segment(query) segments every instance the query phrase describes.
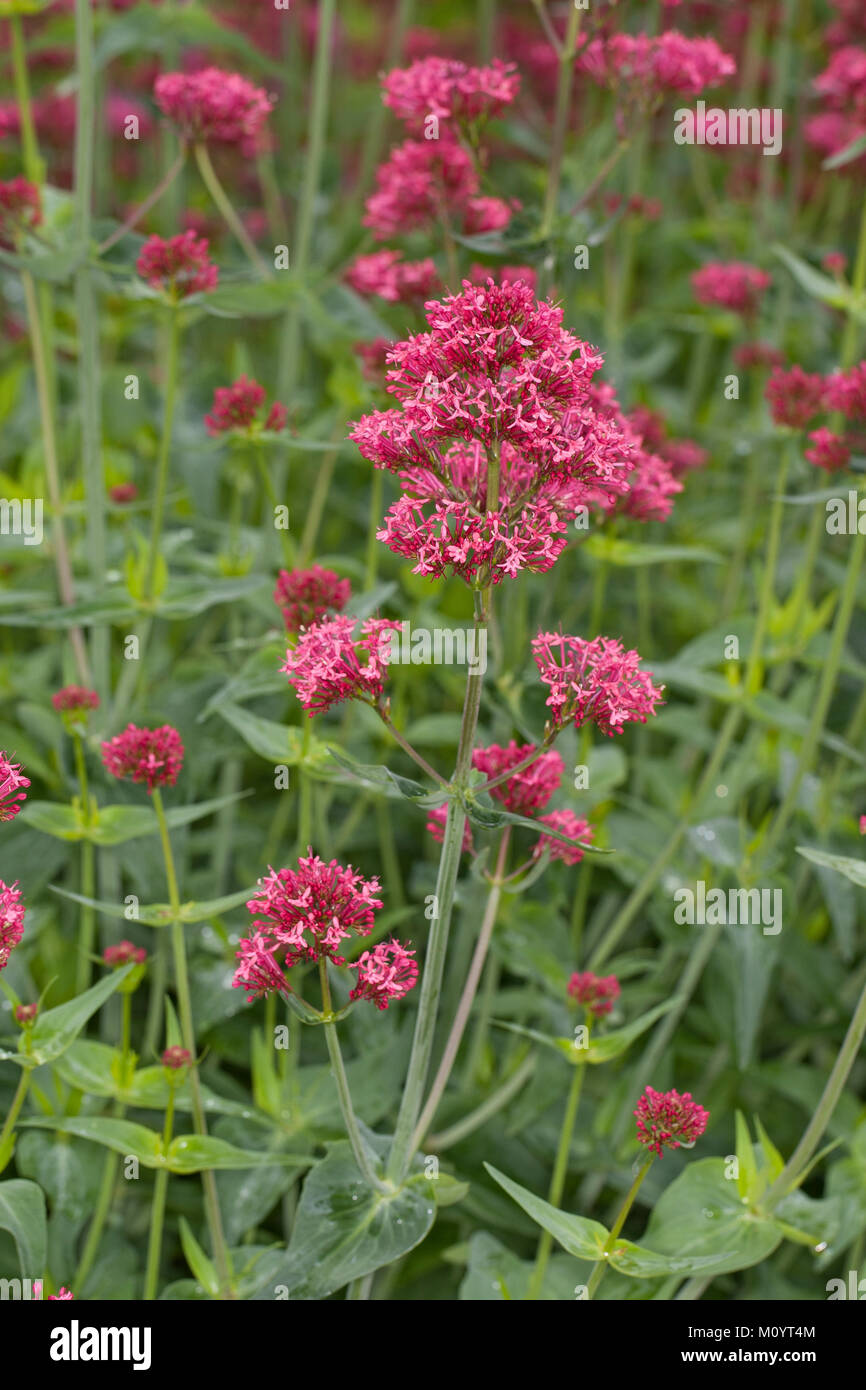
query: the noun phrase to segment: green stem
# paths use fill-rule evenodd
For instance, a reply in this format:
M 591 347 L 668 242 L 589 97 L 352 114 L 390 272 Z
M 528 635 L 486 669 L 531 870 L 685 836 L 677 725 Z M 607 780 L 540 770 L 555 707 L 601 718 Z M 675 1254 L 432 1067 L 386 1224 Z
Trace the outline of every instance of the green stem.
M 169 324 L 168 345 L 162 430 L 153 497 L 149 551 L 143 593 L 144 601 L 148 604 L 153 602 L 161 535 L 177 393 L 181 330 L 179 311 L 172 308 Z
M 336 1022 L 327 1021 L 323 1023 L 332 1071 L 336 1084 L 342 1113 L 348 1136 L 356 1162 L 366 1182 L 375 1190 L 385 1193 L 392 1193 L 392 1187 L 382 1182 L 373 1169 L 353 1108 L 348 1080 L 340 1047 Z M 318 962 L 323 1011 L 326 1016 L 333 1013 L 326 959 L 321 957 Z
M 564 1114 L 548 1198 L 549 1203 L 558 1209 L 561 1202 L 567 1176 L 571 1141 L 578 1111 L 585 1065 L 575 1065 Z M 527 1294 L 527 1301 L 537 1301 L 540 1296 L 552 1246 L 552 1235 L 545 1229 L 540 1237 L 534 1266 Z
M 11 1106 L 0 1133 L 0 1173 L 7 1164 L 11 1155 L 11 1147 L 9 1154 L 4 1157 L 6 1153 L 6 1147 L 10 1142 L 14 1132 L 14 1127 L 26 1097 L 30 1082 L 31 1070 L 22 1068 L 18 1085 L 15 1092 Z
M 196 1047 L 186 956 L 186 951 L 180 899 L 172 849 L 161 793 L 157 786 L 151 795 L 158 822 L 170 904 L 172 911 L 171 938 L 180 1021 L 183 1044 L 194 1060 Z M 222 1224 L 214 1171 L 205 1169 L 202 1173 L 206 1212 L 215 1262 L 222 1293 L 225 1297 L 234 1298 L 231 1282 L 231 1267 Z M 208 1134 L 197 1067 L 193 1060 L 189 1072 L 195 1133 L 201 1136 Z
M 197 166 L 209 193 L 225 222 L 240 243 L 255 269 L 266 278 L 270 277 L 271 271 L 262 258 L 238 216 L 214 169 L 207 146 L 203 143 L 195 143 L 194 153 Z
M 763 1204 L 770 1209 L 792 1189 L 810 1161 L 830 1121 L 866 1035 L 866 986 L 864 986 L 844 1039 L 816 1110 L 797 1146 L 782 1172 L 770 1188 Z
M 550 156 L 541 229 L 541 237 L 550 236 L 555 218 L 560 185 L 567 124 L 571 102 L 575 58 L 583 11 L 572 6 L 567 22 L 566 33 L 559 55 L 559 65 Z
M 34 120 L 22 21 L 20 15 L 12 14 L 9 18 L 14 82 L 20 122 L 24 173 L 27 179 L 38 186 L 42 184 L 44 177 L 44 165 L 39 152 Z
M 156 1294 L 162 1242 L 168 1180 L 168 1169 L 157 1169 L 152 1202 L 150 1227 L 143 1298 L 147 1301 L 153 1301 Z M 172 1139 L 174 1102 L 174 1086 L 171 1084 L 165 1117 L 162 1142 L 162 1153 L 166 1155 Z
M 609 1266 L 607 1259 L 615 1245 L 639 1189 L 654 1160 L 655 1154 L 650 1154 L 644 1161 L 635 1178 L 627 1194 L 615 1223 L 603 1247 L 602 1258 L 595 1264 L 587 1289 L 587 1297 L 591 1300 L 595 1294 Z
M 78 954 L 76 972 L 76 993 L 80 994 L 90 986 L 92 970 L 91 955 L 94 949 L 96 925 L 95 911 L 90 905 L 82 905 L 80 938 L 78 944 Z M 95 846 L 89 839 L 82 842 L 81 892 L 83 897 L 95 898 Z
M 530 1054 L 510 1076 L 486 1098 L 482 1104 L 447 1129 L 426 1137 L 426 1146 L 433 1152 L 440 1152 L 454 1145 L 483 1125 L 490 1118 L 504 1108 L 530 1078 L 537 1064 L 536 1055 Z
M 413 1152 L 420 1148 L 428 1130 L 435 1117 L 438 1106 L 452 1072 L 473 1004 L 495 924 L 502 893 L 502 881 L 505 871 L 511 828 L 506 825 L 500 838 L 493 878 L 472 960 L 439 1067 L 429 1095 L 412 1137 L 410 1147 Z
M 403 1180 L 413 1156 L 412 1139 L 419 1113 L 433 1045 L 457 877 L 462 856 L 462 845 L 466 814 L 462 801 L 455 797 L 449 804 L 438 870 L 432 923 L 424 966 L 418 1014 L 407 1076 L 389 1161 L 388 1174 L 392 1179 Z M 453 785 L 462 793 L 468 783 L 484 678 L 481 672 L 470 672 L 467 679 L 460 736 Z M 485 629 L 490 610 L 481 607 L 476 592 L 476 631 Z
M 376 584 L 380 547 L 376 535 L 382 521 L 384 485 L 383 470 L 374 468 L 370 496 L 370 506 L 366 553 L 365 577 L 364 584 L 365 590 L 369 591 Z

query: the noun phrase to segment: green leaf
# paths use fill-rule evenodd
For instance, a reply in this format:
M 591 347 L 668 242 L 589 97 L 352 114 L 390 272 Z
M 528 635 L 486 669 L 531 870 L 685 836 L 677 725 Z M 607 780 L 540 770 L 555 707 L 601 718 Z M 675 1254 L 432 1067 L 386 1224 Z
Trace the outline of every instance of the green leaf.
M 254 69 L 279 75 L 281 69 L 239 31 L 222 25 L 205 7 L 198 5 L 155 7 L 151 4 L 141 4 L 114 18 L 102 31 L 96 45 L 95 60 L 98 69 L 125 54 L 155 53 L 161 56 L 177 47 L 193 47 L 235 53 Z
M 384 765 L 365 765 L 358 763 L 333 746 L 328 746 L 328 752 L 332 759 L 358 779 L 384 789 L 390 793 L 392 789 L 401 796 L 426 807 L 440 804 L 445 794 L 443 790 L 433 792 L 419 783 L 394 773 Z
M 620 1055 L 659 1018 L 682 1003 L 684 996 L 673 996 L 640 1016 L 628 1025 L 591 1039 L 589 1049 L 583 1049 L 585 1060 L 591 1064 L 604 1063 Z M 571 1040 L 567 1040 L 573 1051 Z
M 119 1074 L 120 1050 L 96 1041 L 80 1039 L 73 1043 L 56 1063 L 57 1072 L 67 1084 L 89 1095 L 116 1100 L 130 1107 L 160 1111 L 165 1109 L 169 1101 L 170 1088 L 161 1065 L 138 1068 L 127 1085 L 123 1085 Z M 226 1099 L 202 1085 L 202 1101 L 206 1114 L 220 1114 L 250 1119 L 250 1105 Z M 182 1088 L 176 1096 L 175 1104 L 178 1110 L 187 1111 L 192 1110 L 192 1100 L 187 1088 Z M 173 1037 L 170 1028 L 173 1005 L 166 999 L 168 1032 L 167 1045 L 180 1045 L 180 1035 Z
M 843 166 L 866 152 L 866 133 L 857 136 L 840 150 L 823 161 L 821 166 L 823 170 L 833 170 Z
M 807 294 L 837 309 L 844 309 L 854 317 L 861 321 L 866 321 L 866 304 L 861 296 L 856 296 L 848 286 L 823 273 L 817 271 L 805 261 L 781 245 L 777 244 L 770 248 L 777 257 L 781 259 Z
M 42 1191 L 37 1183 L 23 1179 L 11 1179 L 0 1183 L 0 1229 L 6 1230 L 12 1235 L 18 1255 L 20 1274 L 23 1279 L 42 1278 L 45 1272 L 47 1231 L 45 1199 Z
M 504 1175 L 486 1161 L 484 1167 L 490 1175 L 517 1204 L 539 1225 L 555 1238 L 567 1252 L 578 1258 L 595 1262 L 601 1257 L 609 1232 L 601 1223 L 561 1211 Z
M 215 1137 L 191 1135 L 179 1136 L 172 1141 L 166 1155 L 162 1150 L 162 1135 L 139 1124 L 111 1117 L 78 1116 L 68 1117 L 33 1118 L 20 1122 L 23 1127 L 48 1128 L 95 1142 L 124 1155 L 137 1158 L 144 1167 L 155 1169 L 165 1168 L 176 1174 L 189 1174 L 212 1169 L 236 1169 L 270 1166 L 277 1163 L 302 1170 L 314 1161 L 305 1155 L 285 1154 L 271 1154 L 243 1150 Z
M 214 290 L 201 295 L 200 302 L 206 313 L 222 318 L 267 318 L 283 313 L 290 304 L 298 299 L 298 283 L 283 271 L 279 277 L 265 281 L 247 282 L 223 282 Z
M 741 1198 L 746 1201 L 755 1201 L 763 1184 L 759 1182 L 758 1169 L 752 1140 L 744 1117 L 738 1109 L 736 1113 L 736 1128 L 737 1188 Z
M 720 554 L 706 547 L 681 545 L 658 545 L 629 541 L 595 533 L 582 542 L 581 550 L 594 558 L 617 566 L 632 567 L 684 561 L 720 563 L 723 558 Z
M 70 900 L 92 907 L 104 915 L 117 920 L 132 920 L 153 927 L 162 927 L 170 924 L 173 919 L 173 910 L 169 904 L 155 904 L 139 907 L 134 918 L 128 916 L 129 908 L 122 904 L 90 898 L 55 885 L 49 885 L 52 891 Z M 181 905 L 180 918 L 184 923 L 191 924 L 213 919 L 243 904 L 252 897 L 256 890 L 254 886 L 217 899 L 198 902 L 192 901 Z
M 474 795 L 470 792 L 466 794 L 465 803 L 467 816 L 471 823 L 485 829 L 497 829 L 509 824 L 518 825 L 532 830 L 537 834 L 543 834 L 571 845 L 579 843 L 585 852 L 603 855 L 614 854 L 613 850 L 603 848 L 590 842 L 575 841 L 573 837 L 561 832 L 549 825 L 542 825 L 536 820 L 500 809 L 487 793 L 482 796 Z
M 205 1170 L 226 1170 L 273 1166 L 277 1164 L 301 1171 L 311 1165 L 313 1160 L 305 1155 L 279 1152 L 272 1153 L 242 1149 L 213 1136 L 186 1135 L 174 1139 L 169 1147 L 167 1165 L 173 1173 L 193 1173 Z
M 275 1287 L 282 1286 L 293 1300 L 320 1300 L 356 1279 L 392 1263 L 420 1243 L 434 1224 L 436 1207 L 432 1197 L 411 1183 L 389 1195 L 372 1190 L 364 1181 L 347 1142 L 328 1145 L 327 1157 L 306 1178 L 292 1231 L 292 1236 L 285 1259 L 257 1294 L 258 1299 L 273 1299 Z
M 181 1216 L 179 1222 L 179 1231 L 183 1253 L 192 1272 L 200 1285 L 213 1297 L 218 1297 L 220 1292 L 219 1280 L 214 1265 L 196 1240 L 185 1217 Z
M 656 1203 L 642 1242 L 643 1247 L 669 1256 L 671 1272 L 692 1273 L 697 1267 L 694 1261 L 701 1260 L 703 1273 L 729 1273 L 759 1263 L 775 1251 L 783 1235 L 771 1220 L 750 1209 L 742 1200 L 735 1184 L 725 1177 L 726 1161 L 721 1158 L 707 1158 L 690 1164 L 665 1191 Z
M 85 1024 L 119 986 L 134 967 L 129 964 L 110 973 L 86 991 L 66 1003 L 39 1014 L 31 1031 L 21 1036 L 20 1047 L 29 1041 L 29 1051 L 20 1052 L 16 1058 L 20 1065 L 29 1068 L 40 1066 L 61 1056 L 72 1043 Z
M 806 859 L 818 865 L 834 870 L 859 886 L 866 887 L 866 861 L 854 859 L 804 846 L 797 846 L 797 852 Z
M 284 725 L 255 715 L 238 705 L 227 701 L 216 706 L 216 712 L 235 728 L 249 747 L 260 756 L 273 765 L 297 766 L 302 764 L 313 771 L 330 765 L 325 744 L 311 736 L 305 750 L 303 732 L 296 727 Z

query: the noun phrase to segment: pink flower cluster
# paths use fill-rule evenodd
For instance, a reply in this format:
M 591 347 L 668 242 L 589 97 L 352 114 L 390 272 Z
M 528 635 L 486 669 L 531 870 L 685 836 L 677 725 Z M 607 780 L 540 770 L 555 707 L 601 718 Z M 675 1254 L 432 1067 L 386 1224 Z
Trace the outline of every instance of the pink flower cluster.
M 363 222 L 380 240 L 435 223 L 443 218 L 467 235 L 475 235 L 503 227 L 510 219 L 510 209 L 501 199 L 481 196 L 479 179 L 470 154 L 461 145 L 449 140 L 408 140 L 392 149 L 388 159 L 377 169 L 377 188 L 367 199 Z
M 612 388 L 606 386 L 592 387 L 591 398 L 597 411 L 620 429 L 627 441 L 634 467 L 628 478 L 626 490 L 622 496 L 614 497 L 601 490 L 591 500 L 607 515 L 621 514 L 642 522 L 667 520 L 672 510 L 674 497 L 684 490 L 677 478 L 674 465 L 663 456 L 661 450 L 650 452 L 652 446 L 644 439 L 641 428 L 635 421 L 638 411 L 630 417 L 622 414 Z
M 391 1001 L 402 999 L 416 985 L 419 969 L 414 957 L 415 951 L 407 949 L 396 940 L 377 944 L 372 951 L 366 951 L 349 968 L 358 971 L 358 982 L 350 993 L 350 1000 L 362 999 L 374 1002 L 379 1010 L 385 1010 Z
M 560 860 L 570 867 L 576 866 L 584 857 L 584 845 L 593 841 L 594 833 L 592 826 L 584 819 L 567 809 L 558 809 L 538 817 L 539 825 L 547 825 L 559 835 L 541 834 L 533 852 L 533 857 L 537 858 L 546 851 L 551 860 Z M 566 835 L 573 843 L 568 843 L 558 836 Z
M 815 79 L 814 88 L 825 101 L 825 109 L 805 123 L 806 140 L 826 156 L 835 155 L 866 133 L 866 50 L 859 44 L 846 44 L 834 50 L 826 69 Z M 845 175 L 862 175 L 866 155 L 862 154 L 841 166 L 839 172 Z
M 219 268 L 209 260 L 209 245 L 206 238 L 198 238 L 192 230 L 171 237 L 167 240 L 157 235 L 151 236 L 141 250 L 136 267 L 139 275 L 154 289 L 165 293 L 174 301 L 181 300 L 193 294 L 215 289 L 219 278 Z
M 748 317 L 755 313 L 761 297 L 771 283 L 771 276 L 753 265 L 743 262 L 711 262 L 692 274 L 691 281 L 696 298 L 702 305 L 723 307 Z
M 205 424 L 209 435 L 214 436 L 233 431 L 250 433 L 259 428 L 276 432 L 281 431 L 287 423 L 287 411 L 285 406 L 277 402 L 273 403 L 262 425 L 258 418 L 266 397 L 265 389 L 257 382 L 243 375 L 229 387 L 220 387 L 215 389 L 212 412 L 205 416 Z
M 546 805 L 560 784 L 565 764 L 557 751 L 551 750 L 541 754 L 528 766 L 492 789 L 490 794 L 510 812 L 529 817 Z M 485 774 L 488 779 L 493 779 L 525 759 L 534 749 L 534 745 L 518 746 L 513 739 L 505 748 L 494 744 L 486 748 L 476 748 L 472 755 L 473 767 Z
M 39 189 L 25 178 L 19 176 L 7 181 L 0 181 L 0 247 L 14 252 L 23 232 L 39 225 L 42 221 L 41 204 Z
M 349 699 L 358 699 L 374 704 L 382 694 L 390 655 L 390 641 L 386 633 L 401 630 L 401 624 L 394 620 L 373 618 L 365 620 L 360 627 L 360 636 L 356 635 L 357 621 L 351 617 L 338 615 L 317 623 L 300 634 L 297 645 L 287 651 L 285 664 L 279 669 L 287 674 L 300 702 L 310 715 L 327 711 L 334 705 Z
M 71 717 L 86 717 L 89 711 L 97 709 L 100 703 L 97 692 L 78 685 L 71 685 L 63 688 L 52 696 L 52 704 L 55 711 Z
M 818 373 L 808 373 L 796 364 L 787 369 L 775 368 L 765 388 L 765 395 L 775 424 L 801 431 L 819 415 L 826 412 L 844 416 L 846 420 L 859 423 L 866 421 L 866 360 L 847 370 L 834 372 L 825 377 Z M 809 432 L 810 447 L 805 450 L 805 457 L 816 466 L 828 472 L 835 472 L 847 466 L 852 452 L 852 439 L 825 425 Z
M 444 839 L 444 834 L 448 813 L 448 805 L 446 804 L 428 811 L 426 830 L 436 842 L 441 844 Z M 467 820 L 464 824 L 461 849 L 463 853 L 474 853 L 473 840 L 470 824 Z
M 654 687 L 650 674 L 639 669 L 640 655 L 634 650 L 625 651 L 619 641 L 604 636 L 591 640 L 561 634 L 541 633 L 532 641 L 532 649 L 541 680 L 551 690 L 546 702 L 552 713 L 551 727 L 557 728 L 572 720 L 576 729 L 589 720 L 605 735 L 622 734 L 625 723 L 634 721 L 645 723 L 661 699 L 663 687 Z
M 521 83 L 514 64 L 495 60 L 487 67 L 472 67 L 456 59 L 431 56 L 412 63 L 408 68 L 392 70 L 383 80 L 383 102 L 414 132 L 423 131 L 426 118 L 452 119 L 461 124 L 474 123 L 498 114 L 515 99 Z
M 129 963 L 142 964 L 147 960 L 147 953 L 144 948 L 136 947 L 131 941 L 123 940 L 119 944 L 105 948 L 103 952 L 103 960 L 105 964 L 113 968 L 119 968 Z
M 411 303 L 424 300 L 436 290 L 439 284 L 439 276 L 434 262 L 429 258 L 416 262 L 404 261 L 399 251 L 387 249 L 358 257 L 345 274 L 346 282 L 358 293 L 364 296 L 376 295 L 390 303 Z
M 8 885 L 0 878 L 0 971 L 7 965 L 12 949 L 18 945 L 23 935 L 25 909 L 17 883 Z
M 338 612 L 344 608 L 351 594 L 351 585 L 349 579 L 342 579 L 333 571 L 315 565 L 308 569 L 288 571 L 280 570 L 273 596 L 275 602 L 280 606 L 287 631 L 294 634 L 313 625 L 330 612 Z
M 616 976 L 600 977 L 588 971 L 573 973 L 566 988 L 569 997 L 584 1008 L 595 1017 L 600 1017 L 611 1012 L 614 1003 L 621 993 L 620 985 Z
M 246 152 L 254 151 L 263 126 L 274 104 L 273 99 L 239 74 L 210 67 L 193 73 L 176 72 L 164 74 L 157 78 L 154 88 L 154 98 L 159 108 L 179 129 L 183 136 L 195 141 L 209 141 L 241 145 Z
M 102 745 L 102 760 L 109 774 L 121 780 L 130 780 L 136 783 L 146 782 L 149 795 L 157 787 L 174 785 L 183 765 L 184 747 L 179 734 L 172 726 L 165 725 L 155 729 L 142 728 L 130 723 L 124 731 Z
M 5 752 L 0 751 L 0 822 L 12 820 L 18 815 L 26 798 L 27 792 L 21 789 L 30 787 L 30 781 L 23 773 L 22 766 L 11 761 Z
M 660 1093 L 647 1086 L 637 1105 L 635 1112 L 638 1142 L 662 1158 L 664 1148 L 675 1149 L 681 1145 L 691 1146 L 704 1133 L 710 1113 L 693 1100 L 690 1093 L 679 1094 L 676 1090 Z
M 403 407 L 366 415 L 350 432 L 365 458 L 398 474 L 406 493 L 390 510 L 378 535 L 394 552 L 415 560 L 415 572 L 433 575 L 454 573 L 474 584 L 495 584 L 525 568 L 541 572 L 549 569 L 565 546 L 566 517 L 573 517 L 576 505 L 598 493 L 614 498 L 627 490 L 627 478 L 633 467 L 632 442 L 614 420 L 599 414 L 592 403 L 591 383 L 602 362 L 600 354 L 562 328 L 562 310 L 539 300 L 522 280 L 497 285 L 490 278 L 483 287 L 465 281 L 460 293 L 426 304 L 428 331 L 395 345 L 389 355 L 388 388 Z M 494 476 L 498 496 L 488 499 L 488 479 Z
M 705 89 L 719 85 L 736 73 L 736 62 L 711 38 L 686 36 L 673 28 L 657 36 L 616 32 L 607 37 L 597 37 L 588 43 L 578 58 L 578 66 L 597 82 L 615 87 L 629 102 L 646 106 L 658 103 L 665 93 L 674 92 L 695 97 Z

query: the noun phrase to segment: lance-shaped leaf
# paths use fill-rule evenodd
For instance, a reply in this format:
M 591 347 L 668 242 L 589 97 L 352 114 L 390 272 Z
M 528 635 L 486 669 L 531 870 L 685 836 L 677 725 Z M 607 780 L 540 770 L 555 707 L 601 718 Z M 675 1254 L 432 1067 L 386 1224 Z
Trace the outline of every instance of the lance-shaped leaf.
M 797 852 L 806 859 L 818 865 L 835 871 L 859 886 L 866 887 L 866 860 L 860 860 L 804 846 L 797 846 Z
M 123 981 L 133 968 L 131 963 L 106 976 L 82 994 L 64 1004 L 40 1013 L 32 1029 L 21 1035 L 18 1054 L 7 1054 L 7 1057 L 28 1070 L 52 1061 L 63 1054 L 74 1041 L 84 1025 Z
M 333 746 L 328 746 L 328 752 L 333 759 L 356 778 L 383 789 L 389 795 L 397 794 L 424 807 L 438 806 L 446 797 L 446 793 L 442 790 L 435 792 L 417 782 L 394 773 L 384 765 L 365 765 L 358 763 Z
M 130 918 L 128 907 L 120 903 L 91 898 L 55 885 L 50 885 L 52 891 L 75 902 L 92 907 L 105 916 L 119 920 L 131 920 L 153 927 L 169 926 L 173 919 L 173 910 L 169 904 L 155 904 L 138 907 L 135 917 Z M 192 901 L 182 904 L 179 916 L 182 923 L 193 924 L 215 918 L 247 902 L 257 891 L 253 886 L 217 899 L 198 902 Z
M 42 1276 L 45 1267 L 47 1231 L 45 1198 L 39 1185 L 33 1181 L 22 1179 L 11 1179 L 0 1183 L 0 1229 L 10 1232 L 16 1247 L 21 1277 L 28 1279 Z
M 272 1166 L 276 1163 L 301 1170 L 309 1166 L 313 1161 L 310 1157 L 296 1154 L 247 1151 L 212 1136 L 187 1135 L 175 1137 L 164 1154 L 161 1134 L 141 1125 L 122 1119 L 88 1116 L 58 1117 L 24 1120 L 21 1126 L 50 1129 L 95 1142 L 123 1155 L 137 1158 L 143 1166 L 155 1169 L 164 1169 L 177 1174 L 188 1174 L 211 1169 L 238 1169 Z

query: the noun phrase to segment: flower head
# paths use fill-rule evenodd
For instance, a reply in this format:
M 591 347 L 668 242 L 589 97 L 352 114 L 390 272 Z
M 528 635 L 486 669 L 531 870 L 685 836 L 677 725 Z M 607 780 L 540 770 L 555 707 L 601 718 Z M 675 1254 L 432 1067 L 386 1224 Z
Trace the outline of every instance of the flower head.
M 570 998 L 585 1008 L 595 1017 L 600 1017 L 611 1012 L 614 1003 L 621 993 L 620 985 L 616 976 L 600 977 L 588 971 L 573 973 L 568 983 L 567 992 Z
M 263 125 L 273 106 L 273 98 L 238 74 L 211 67 L 193 73 L 176 72 L 164 74 L 157 78 L 154 89 L 155 102 L 180 130 L 183 135 L 193 140 L 245 145 L 247 149 L 254 149 Z
M 808 434 L 810 445 L 804 452 L 806 459 L 814 465 L 828 472 L 835 472 L 848 466 L 850 460 L 851 452 L 844 438 L 826 427 L 821 427 Z
M 377 187 L 367 200 L 363 222 L 379 240 L 432 224 L 443 214 L 462 227 L 470 202 L 479 192 L 478 178 L 469 153 L 460 145 L 450 141 L 407 140 L 392 150 L 388 159 L 377 169 Z
M 168 724 L 155 729 L 140 728 L 130 723 L 124 731 L 102 745 L 102 759 L 107 770 L 112 776 L 137 783 L 146 782 L 148 794 L 152 794 L 155 787 L 174 786 L 183 764 L 184 747 L 178 731 Z
M 359 294 L 365 296 L 376 295 L 390 303 L 411 303 L 424 300 L 432 294 L 439 285 L 439 276 L 434 262 L 429 258 L 416 262 L 403 261 L 400 251 L 392 250 L 383 250 L 358 257 L 345 273 L 345 281 Z
M 86 720 L 89 712 L 98 708 L 100 703 L 97 692 L 78 685 L 71 685 L 63 688 L 52 696 L 52 704 L 55 710 L 65 716 L 68 720 L 81 722 Z
M 259 428 L 278 431 L 284 428 L 287 417 L 286 407 L 274 402 L 263 423 L 259 418 L 260 410 L 265 400 L 265 390 L 259 383 L 243 375 L 229 387 L 220 387 L 215 389 L 212 413 L 205 416 L 205 424 L 210 435 L 215 436 L 234 431 L 250 434 Z
M 23 934 L 25 909 L 17 883 L 8 885 L 0 878 L 0 971 L 7 965 L 12 949 L 20 943 Z
M 206 238 L 198 238 L 192 230 L 171 237 L 167 240 L 157 235 L 151 236 L 141 250 L 136 266 L 138 273 L 153 289 L 162 291 L 175 302 L 197 293 L 213 290 L 218 282 L 219 268 L 208 259 L 209 244 Z
M 637 1136 L 640 1143 L 662 1158 L 664 1146 L 673 1150 L 681 1145 L 692 1146 L 704 1132 L 710 1113 L 693 1101 L 690 1093 L 679 1094 L 676 1090 L 660 1093 L 647 1086 L 634 1113 L 637 1120 Z
M 569 837 L 575 843 L 569 844 L 553 835 L 541 834 L 533 852 L 533 857 L 538 858 L 546 849 L 551 860 L 561 860 L 569 866 L 574 866 L 584 858 L 584 845 L 594 839 L 593 829 L 587 821 L 566 809 L 559 809 L 538 817 L 539 822 Z
M 273 992 L 284 993 L 288 986 L 282 969 L 277 963 L 275 956 L 278 946 L 276 940 L 265 931 L 255 931 L 249 938 L 241 938 L 236 956 L 239 962 L 233 977 L 233 987 L 246 989 L 248 1002 L 264 997 Z
M 342 579 L 333 571 L 315 565 L 308 569 L 279 572 L 273 598 L 281 609 L 287 631 L 291 633 L 297 633 L 317 623 L 329 613 L 342 610 L 352 594 L 349 579 Z
M 631 104 L 645 107 L 657 104 L 665 93 L 674 92 L 695 96 L 705 89 L 719 85 L 736 72 L 736 62 L 711 38 L 686 36 L 673 28 L 655 36 L 617 32 L 607 37 L 596 38 L 586 45 L 579 59 L 579 66 L 596 81 L 613 86 Z
M 28 1028 L 32 1026 L 38 1016 L 39 1008 L 38 1002 L 17 1005 L 14 1010 L 14 1016 L 16 1021 L 23 1028 Z
M 103 955 L 104 963 L 114 968 L 119 968 L 129 963 L 143 964 L 147 958 L 147 953 L 144 948 L 136 947 L 131 941 L 125 940 L 116 945 L 105 948 Z
M 714 262 L 706 265 L 692 275 L 691 282 L 697 301 L 705 305 L 722 307 L 747 316 L 753 315 L 764 292 L 771 283 L 771 276 L 754 265 L 742 262 Z
M 531 816 L 546 805 L 558 787 L 564 770 L 563 758 L 554 749 L 539 755 L 531 764 L 491 790 L 491 796 L 503 804 L 508 811 L 523 816 Z M 513 739 L 506 748 L 494 744 L 485 749 L 474 749 L 472 756 L 473 766 L 491 779 L 514 767 L 535 750 L 533 745 L 518 746 Z
M 552 722 L 555 728 L 573 720 L 576 729 L 589 719 L 606 735 L 621 733 L 625 723 L 633 721 L 644 723 L 661 699 L 664 687 L 654 687 L 650 674 L 639 669 L 640 655 L 634 650 L 626 651 L 618 640 L 602 637 L 591 640 L 560 634 L 540 633 L 532 642 L 533 655 L 542 680 L 551 690 L 546 702 L 552 711 Z
M 401 630 L 401 624 L 394 620 L 371 618 L 360 624 L 360 635 L 356 635 L 357 619 L 338 615 L 319 622 L 301 633 L 296 646 L 287 650 L 285 664 L 279 669 L 287 674 L 300 702 L 310 715 L 328 710 L 334 705 L 349 699 L 361 699 L 368 703 L 375 702 L 382 695 L 390 656 L 388 632 Z
M 840 412 L 849 420 L 866 421 L 866 360 L 849 369 L 832 373 L 824 382 L 824 401 L 827 409 Z
M 790 369 L 774 368 L 765 388 L 765 396 L 769 404 L 772 417 L 776 424 L 802 430 L 813 417 L 821 412 L 824 407 L 825 385 L 822 375 L 806 373 L 801 367 L 794 365 Z
M 42 220 L 40 193 L 36 185 L 20 176 L 7 181 L 0 181 L 0 246 L 7 250 L 14 251 L 23 233 L 39 225 Z
M 471 67 L 458 60 L 432 56 L 412 63 L 408 68 L 391 70 L 383 80 L 383 100 L 413 133 L 421 133 L 428 117 L 433 116 L 440 120 L 453 119 L 459 123 L 476 122 L 499 113 L 516 98 L 520 83 L 515 64 L 495 60 L 487 67 Z
M 160 1059 L 163 1065 L 171 1070 L 178 1070 L 188 1065 L 192 1061 L 191 1053 L 186 1049 L 178 1045 L 174 1045 L 165 1049 L 162 1054 Z
M 12 820 L 17 816 L 26 797 L 26 791 L 19 789 L 30 787 L 30 781 L 23 773 L 22 766 L 11 761 L 5 752 L 0 751 L 0 822 Z
M 358 970 L 358 982 L 351 992 L 349 998 L 370 1000 L 381 1010 L 386 1009 L 391 1001 L 403 998 L 414 986 L 418 977 L 419 969 L 414 957 L 414 951 L 408 950 L 396 940 L 378 943 L 371 951 L 366 951 L 348 968 Z
M 350 866 L 342 867 L 333 859 L 328 865 L 310 851 L 308 857 L 299 859 L 297 870 L 272 871 L 258 882 L 258 894 L 246 903 L 257 931 L 238 953 L 241 963 L 234 982 L 251 987 L 241 973 L 248 974 L 250 964 L 256 974 L 249 974 L 256 987 L 285 988 L 285 982 L 276 983 L 275 952 L 284 952 L 285 966 L 290 967 L 302 960 L 315 961 L 325 958 L 339 964 L 345 963 L 337 951 L 341 942 L 354 936 L 367 936 L 374 926 L 374 911 L 384 905 L 377 895 L 380 886 L 377 878 L 365 879 Z M 270 964 L 262 955 L 263 951 L 270 956 Z

